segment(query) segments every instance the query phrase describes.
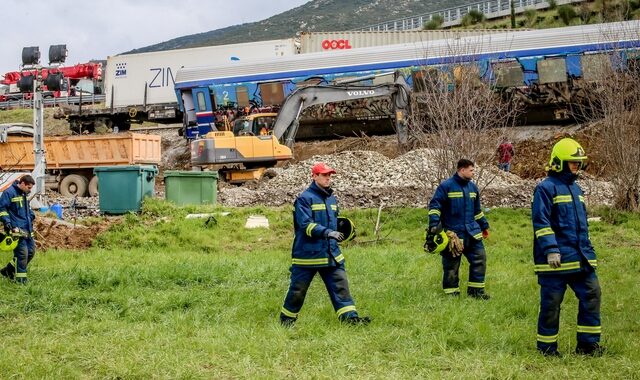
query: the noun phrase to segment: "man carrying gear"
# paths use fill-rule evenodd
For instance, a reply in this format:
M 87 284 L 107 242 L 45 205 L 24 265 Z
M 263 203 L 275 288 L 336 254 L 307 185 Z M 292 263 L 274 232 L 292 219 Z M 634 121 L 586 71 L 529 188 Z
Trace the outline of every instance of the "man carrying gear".
M 349 290 L 347 277 L 344 263 L 345 259 L 340 250 L 337 243 L 344 240 L 345 236 L 338 230 L 338 217 L 339 211 L 336 199 L 330 186 L 331 174 L 336 174 L 335 170 L 329 167 L 324 163 L 317 163 L 312 168 L 313 183 L 295 200 L 294 221 L 295 238 L 293 244 L 290 286 L 280 313 L 280 321 L 283 326 L 289 327 L 294 324 L 303 305 L 307 291 L 315 274 L 319 273 L 324 282 L 334 308 L 340 321 L 350 324 L 368 324 L 371 320 L 367 317 L 359 317 L 352 297 Z
M 601 332 L 600 316 L 601 290 L 595 269 L 597 265 L 595 252 L 589 238 L 586 208 L 582 190 L 575 182 L 578 171 L 585 167 L 587 156 L 579 143 L 569 138 L 564 138 L 554 145 L 547 170 L 549 175 L 535 188 L 532 206 L 532 218 L 534 233 L 534 248 L 533 253 L 535 269 L 540 287 L 540 306 L 537 331 L 537 349 L 546 356 L 560 356 L 557 347 L 559 328 L 560 307 L 568 284 L 580 302 L 577 321 L 577 342 L 576 353 L 588 355 L 600 355 L 604 350 L 599 344 Z
M 27 267 L 29 263 L 33 258 L 35 254 L 35 241 L 33 238 L 33 221 L 35 216 L 33 212 L 30 208 L 27 196 L 30 192 L 35 183 L 34 179 L 29 175 L 24 175 L 3 193 L 0 197 L 0 220 L 3 226 L 5 234 L 9 236 L 13 239 L 19 239 L 17 244 L 13 250 L 14 256 L 13 261 L 0 270 L 0 274 L 19 283 L 27 284 Z
M 439 185 L 429 204 L 429 221 L 425 249 L 432 253 L 440 253 L 442 257 L 443 273 L 443 287 L 445 294 L 456 296 L 460 295 L 459 280 L 459 270 L 462 254 L 466 257 L 470 265 L 467 294 L 472 297 L 485 300 L 490 298 L 485 289 L 486 254 L 482 240 L 489 236 L 489 225 L 481 208 L 480 195 L 477 187 L 472 181 L 476 167 L 472 161 L 465 159 L 460 159 L 457 164 L 457 172 L 450 178 Z

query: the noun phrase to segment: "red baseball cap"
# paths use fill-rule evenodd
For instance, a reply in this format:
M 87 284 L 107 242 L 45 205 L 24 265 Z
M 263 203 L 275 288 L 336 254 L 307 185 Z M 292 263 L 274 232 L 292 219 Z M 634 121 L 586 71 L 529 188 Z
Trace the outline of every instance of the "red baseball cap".
M 327 165 L 323 162 L 319 162 L 314 165 L 311 170 L 313 175 L 314 174 L 334 174 L 336 173 L 335 169 L 332 168 Z

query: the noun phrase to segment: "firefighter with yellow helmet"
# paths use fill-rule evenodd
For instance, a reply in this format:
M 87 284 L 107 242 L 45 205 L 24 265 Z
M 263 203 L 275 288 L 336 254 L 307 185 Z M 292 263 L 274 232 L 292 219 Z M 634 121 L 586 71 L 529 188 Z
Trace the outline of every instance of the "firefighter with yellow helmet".
M 601 291 L 596 271 L 597 263 L 595 251 L 589 239 L 587 216 L 583 193 L 576 181 L 579 171 L 585 168 L 587 157 L 585 151 L 578 142 L 570 138 L 563 138 L 554 145 L 547 168 L 548 176 L 535 187 L 532 205 L 532 220 L 534 232 L 534 246 L 533 253 L 535 269 L 540 287 L 540 305 L 537 332 L 537 349 L 546 356 L 559 356 L 558 343 L 560 308 L 567 285 L 573 290 L 579 301 L 577 324 L 577 340 L 576 353 L 587 355 L 600 355 L 604 350 L 599 344 L 601 332 L 600 313 Z

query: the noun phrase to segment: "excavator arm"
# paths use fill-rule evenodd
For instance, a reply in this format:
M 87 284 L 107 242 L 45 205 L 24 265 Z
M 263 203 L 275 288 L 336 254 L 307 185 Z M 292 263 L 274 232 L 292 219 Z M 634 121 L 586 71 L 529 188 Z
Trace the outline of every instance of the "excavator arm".
M 394 82 L 372 86 L 354 85 L 320 85 L 303 87 L 296 90 L 287 97 L 279 112 L 273 128 L 273 135 L 288 147 L 292 148 L 299 126 L 299 116 L 304 109 L 313 105 L 357 99 L 391 96 L 396 116 L 396 130 L 400 144 L 405 144 L 407 139 L 406 116 L 409 105 L 410 89 L 404 77 L 397 71 L 394 75 Z M 356 78 L 353 81 L 361 81 L 370 77 Z

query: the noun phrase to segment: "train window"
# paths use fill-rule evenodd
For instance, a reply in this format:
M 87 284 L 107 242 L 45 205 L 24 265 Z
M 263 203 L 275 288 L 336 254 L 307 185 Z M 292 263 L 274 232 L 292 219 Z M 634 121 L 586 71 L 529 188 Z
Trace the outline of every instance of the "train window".
M 202 111 L 207 109 L 206 104 L 205 98 L 205 94 L 202 92 L 197 92 L 198 111 Z
M 263 83 L 259 85 L 260 92 L 263 102 L 264 106 L 273 105 L 280 105 L 284 100 L 284 90 L 282 82 L 273 82 L 271 83 Z
M 297 88 L 313 85 L 317 85 L 320 84 L 324 82 L 324 79 L 322 78 L 310 78 L 303 81 L 297 82 L 296 85 Z
M 509 61 L 507 62 L 496 62 L 492 63 L 492 67 L 495 77 L 495 85 L 499 88 L 516 87 L 524 85 L 524 72 L 520 63 L 516 61 Z
M 237 86 L 236 91 L 236 98 L 238 107 L 243 107 L 241 108 L 247 107 L 250 105 L 249 101 L 248 88 L 245 86 Z
M 539 60 L 537 63 L 538 79 L 539 84 L 543 84 L 565 82 L 567 81 L 567 71 L 566 60 L 563 58 L 546 58 L 548 59 Z
M 589 54 L 581 57 L 582 76 L 585 81 L 596 81 L 601 80 L 606 73 L 610 71 L 612 67 L 610 57 L 608 54 Z
M 464 84 L 475 86 L 480 86 L 479 69 L 476 65 L 472 64 L 467 65 L 460 65 L 453 67 L 453 75 L 456 86 L 460 86 Z

